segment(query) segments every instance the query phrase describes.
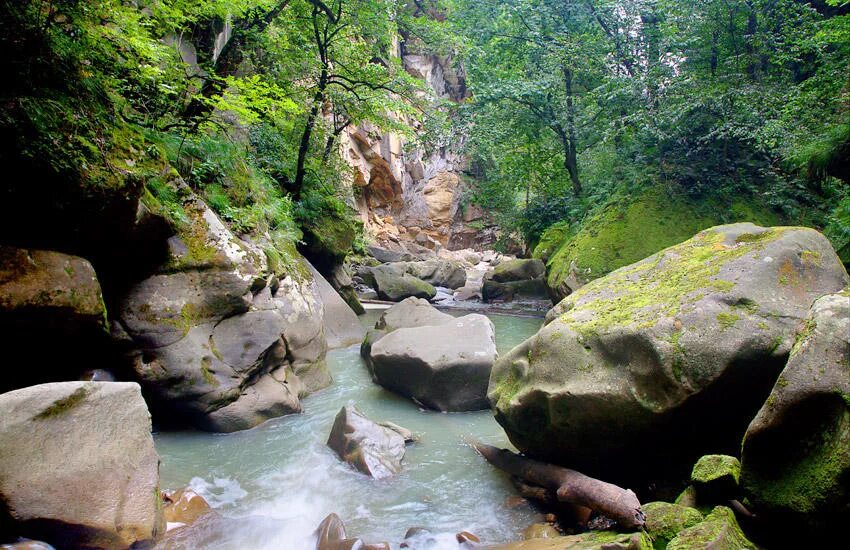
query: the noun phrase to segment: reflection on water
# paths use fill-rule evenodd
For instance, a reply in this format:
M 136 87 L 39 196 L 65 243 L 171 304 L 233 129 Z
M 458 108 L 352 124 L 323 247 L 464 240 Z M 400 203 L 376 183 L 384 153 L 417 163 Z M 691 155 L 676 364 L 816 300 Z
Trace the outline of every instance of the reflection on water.
M 334 385 L 304 400 L 304 414 L 272 420 L 252 430 L 231 434 L 212 434 L 193 432 L 160 433 L 154 437 L 162 459 L 161 484 L 167 490 L 190 485 L 228 520 L 199 525 L 172 543 L 178 548 L 313 549 L 312 533 L 324 517 L 334 511 L 344 520 L 349 534 L 370 542 L 389 541 L 396 547 L 408 528 L 417 526 L 452 535 L 466 529 L 488 543 L 514 539 L 535 518 L 528 508 L 509 509 L 504 499 L 514 493 L 507 478 L 485 463 L 464 441 L 471 437 L 505 447 L 509 442 L 489 411 L 447 414 L 421 410 L 418 406 L 373 384 L 355 347 L 330 352 L 327 359 L 334 378 Z M 390 420 L 412 430 L 421 439 L 408 447 L 401 475 L 377 482 L 345 465 L 324 445 L 335 415 L 350 400 L 375 421 Z M 501 354 L 540 329 L 541 319 L 492 315 Z M 439 548 L 458 548 L 452 536 L 440 537 Z M 362 322 L 372 325 L 378 313 L 369 311 Z

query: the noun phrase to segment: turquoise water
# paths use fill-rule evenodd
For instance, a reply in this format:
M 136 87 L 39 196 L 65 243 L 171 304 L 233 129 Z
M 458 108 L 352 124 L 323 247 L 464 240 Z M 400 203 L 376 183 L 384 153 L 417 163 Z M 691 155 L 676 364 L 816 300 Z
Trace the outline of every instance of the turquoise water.
M 466 530 L 491 543 L 515 539 L 537 517 L 528 507 L 510 508 L 504 500 L 515 493 L 507 477 L 492 468 L 466 444 L 471 438 L 506 447 L 509 442 L 489 411 L 444 414 L 420 409 L 417 405 L 373 384 L 359 355 L 358 346 L 329 352 L 328 363 L 335 381 L 332 386 L 303 400 L 305 414 L 275 419 L 249 431 L 230 434 L 187 432 L 160 433 L 154 437 L 162 459 L 161 480 L 163 489 L 174 489 L 190 485 L 228 520 L 189 529 L 169 543 L 171 548 L 266 549 L 313 550 L 312 533 L 325 516 L 334 511 L 344 520 L 349 534 L 371 542 L 390 542 L 395 549 L 409 527 L 425 527 L 438 535 L 439 544 L 428 548 L 458 548 L 453 534 Z M 401 475 L 377 482 L 344 464 L 324 445 L 336 414 L 349 401 L 375 421 L 389 420 L 412 430 L 420 440 L 408 447 Z M 502 354 L 538 330 L 542 319 L 490 314 L 496 328 L 497 347 Z M 379 312 L 369 312 L 361 320 L 372 325 Z

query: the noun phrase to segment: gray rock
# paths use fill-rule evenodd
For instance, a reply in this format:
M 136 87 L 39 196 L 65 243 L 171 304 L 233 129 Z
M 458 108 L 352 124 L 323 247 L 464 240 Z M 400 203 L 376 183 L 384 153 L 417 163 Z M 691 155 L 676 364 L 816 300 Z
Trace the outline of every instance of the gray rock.
M 472 314 L 435 326 L 396 329 L 372 345 L 369 365 L 374 381 L 392 391 L 411 398 L 429 408 L 444 411 L 480 410 L 488 407 L 486 392 L 491 369 L 496 356 L 494 329 L 492 322 L 483 315 Z
M 421 280 L 406 273 L 398 274 L 396 270 L 390 265 L 379 266 L 371 269 L 375 284 L 374 287 L 378 294 L 379 298 L 390 301 L 399 302 L 407 298 L 412 297 L 430 299 L 436 295 L 436 291 L 433 286 Z
M 367 249 L 370 255 L 381 263 L 386 263 L 407 261 L 411 261 L 413 257 L 410 253 L 394 251 L 388 249 L 376 246 L 368 246 Z
M 164 531 L 159 492 L 159 460 L 151 435 L 150 416 L 137 384 L 109 382 L 62 382 L 29 387 L 0 395 L 0 498 L 16 533 L 48 542 L 58 547 L 127 548 L 134 544 L 152 540 Z
M 455 319 L 451 315 L 441 312 L 435 308 L 427 300 L 416 298 L 408 298 L 387 309 L 376 322 L 375 328 L 388 333 L 400 328 L 407 328 L 439 325 Z
M 367 418 L 351 404 L 343 407 L 337 415 L 329 436 L 327 444 L 341 459 L 363 473 L 377 479 L 381 479 L 393 476 L 401 471 L 401 462 L 405 453 L 405 437 L 397 430 L 379 425 Z
M 398 265 L 403 271 L 428 283 L 434 286 L 447 287 L 445 288 L 456 289 L 464 286 L 466 282 L 466 270 L 462 263 L 456 261 L 432 259 L 418 262 L 408 262 Z
M 850 369 L 850 289 L 840 293 L 825 296 L 816 301 L 801 328 L 787 364 L 761 409 L 750 424 L 743 441 L 742 482 L 746 493 L 761 518 L 785 539 L 800 537 L 803 545 L 813 544 L 815 540 L 830 541 L 839 540 L 850 518 Z M 794 525 L 793 533 L 787 533 L 786 525 Z
M 490 276 L 491 280 L 501 283 L 539 279 L 545 277 L 545 266 L 541 260 L 537 259 L 518 259 L 500 262 L 495 268 Z
M 547 325 L 496 363 L 488 392 L 499 422 L 520 451 L 550 462 L 566 464 L 585 473 L 612 480 L 648 475 L 650 467 L 662 476 L 687 474 L 672 470 L 711 452 L 735 452 L 746 428 L 771 389 L 791 349 L 796 329 L 817 297 L 842 289 L 849 280 L 829 241 L 815 230 L 796 228 L 762 228 L 749 224 L 735 224 L 705 230 L 689 240 L 592 282 L 558 304 L 547 316 Z M 624 456 L 641 456 L 640 461 L 623 461 Z
M 264 254 L 253 244 L 236 238 L 200 199 L 192 199 L 186 209 L 192 227 L 171 239 L 169 260 L 155 274 L 132 287 L 123 298 L 120 308 L 120 322 L 136 349 L 132 356 L 134 374 L 144 387 L 162 421 L 186 420 L 201 428 L 216 431 L 233 431 L 250 428 L 272 417 L 301 411 L 299 398 L 331 383 L 324 359 L 327 346 L 323 328 L 325 307 L 349 313 L 359 328 L 354 315 L 324 280 L 322 290 L 304 260 L 288 272 L 272 272 Z M 330 321 L 339 339 L 347 328 Z M 327 298 L 326 305 L 321 300 L 323 291 Z
M 486 280 L 483 282 L 482 295 L 483 302 L 510 302 L 516 299 L 532 299 L 541 300 L 548 299 L 549 293 L 544 278 L 519 281 L 514 281 L 502 283 L 494 280 Z
M 365 332 L 356 314 L 329 282 L 308 262 L 309 268 L 315 282 L 323 308 L 324 333 L 329 347 L 334 348 L 344 347 L 358 343 L 363 339 Z

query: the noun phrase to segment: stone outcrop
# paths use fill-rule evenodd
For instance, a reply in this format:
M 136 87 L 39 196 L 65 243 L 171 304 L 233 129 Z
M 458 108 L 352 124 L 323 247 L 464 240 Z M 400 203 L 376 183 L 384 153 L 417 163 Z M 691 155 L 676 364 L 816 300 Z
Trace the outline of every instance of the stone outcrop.
M 56 252 L 0 246 L 0 341 L 10 364 L 21 363 L 31 364 L 34 358 L 40 359 L 36 368 L 8 369 L 0 385 L 0 392 L 42 382 L 77 378 L 100 357 L 98 349 L 108 346 L 108 328 L 105 308 L 98 279 L 91 264 L 82 258 Z
M 488 405 L 486 394 L 491 368 L 497 356 L 495 344 L 495 332 L 492 322 L 482 315 L 473 314 L 456 318 L 439 325 L 397 329 L 372 344 L 368 363 L 373 379 L 379 384 L 392 391 L 411 398 L 426 407 L 442 411 L 463 411 L 485 409 Z
M 431 285 L 407 273 L 393 267 L 393 264 L 379 266 L 371 269 L 372 279 L 374 283 L 374 287 L 380 299 L 389 301 L 398 302 L 410 297 L 430 299 L 436 295 L 436 289 Z
M 742 465 L 742 481 L 746 494 L 760 517 L 786 541 L 798 537 L 802 545 L 814 544 L 817 540 L 832 541 L 841 536 L 840 530 L 850 521 L 850 364 L 850 291 L 825 296 L 816 301 L 801 327 L 789 360 L 764 404 L 747 429 L 743 444 Z M 781 526 L 795 525 L 792 534 Z
M 274 273 L 262 252 L 252 244 L 236 238 L 201 200 L 189 198 L 184 206 L 191 224 L 169 240 L 169 260 L 155 273 L 134 285 L 123 297 L 119 311 L 121 324 L 136 351 L 132 356 L 134 374 L 166 421 L 177 417 L 207 430 L 232 431 L 250 428 L 272 417 L 301 411 L 299 397 L 327 385 L 331 381 L 323 361 L 327 346 L 323 330 L 323 304 L 309 267 L 296 256 L 288 272 Z
M 405 453 L 405 436 L 401 432 L 386 426 L 377 424 L 366 417 L 352 404 L 343 407 L 336 417 L 327 444 L 341 459 L 363 473 L 377 479 L 381 479 L 393 476 L 401 471 L 401 462 Z
M 665 502 L 650 502 L 641 507 L 646 516 L 646 531 L 650 534 L 657 545 L 666 544 L 682 531 L 703 521 L 703 515 L 696 509 L 678 504 L 673 504 Z
M 29 387 L 0 395 L 0 503 L 0 526 L 10 527 L 15 534 L 47 541 L 58 548 L 75 547 L 117 549 L 152 540 L 165 531 L 159 492 L 159 460 L 151 434 L 151 419 L 136 383 L 60 382 Z
M 814 230 L 799 228 L 763 228 L 750 224 L 736 224 L 704 230 L 692 239 L 586 285 L 550 311 L 544 329 L 495 363 L 489 393 L 497 418 L 514 444 L 523 452 L 546 461 L 565 464 L 589 474 L 613 480 L 649 475 L 651 469 L 662 475 L 687 475 L 667 469 L 671 465 L 691 464 L 706 452 L 735 452 L 748 423 L 761 406 L 782 369 L 793 344 L 796 328 L 817 298 L 844 288 L 849 278 L 827 239 Z

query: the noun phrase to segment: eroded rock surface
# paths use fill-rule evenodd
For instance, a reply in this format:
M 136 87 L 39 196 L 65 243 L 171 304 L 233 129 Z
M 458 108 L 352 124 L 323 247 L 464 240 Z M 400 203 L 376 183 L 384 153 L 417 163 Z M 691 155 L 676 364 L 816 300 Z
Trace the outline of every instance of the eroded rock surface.
M 401 462 L 405 453 L 405 434 L 400 431 L 384 425 L 380 425 L 370 420 L 351 404 L 350 404 L 343 407 L 336 417 L 327 442 L 328 446 L 344 461 L 353 466 L 358 470 L 376 479 L 381 479 L 393 476 L 401 471 Z

